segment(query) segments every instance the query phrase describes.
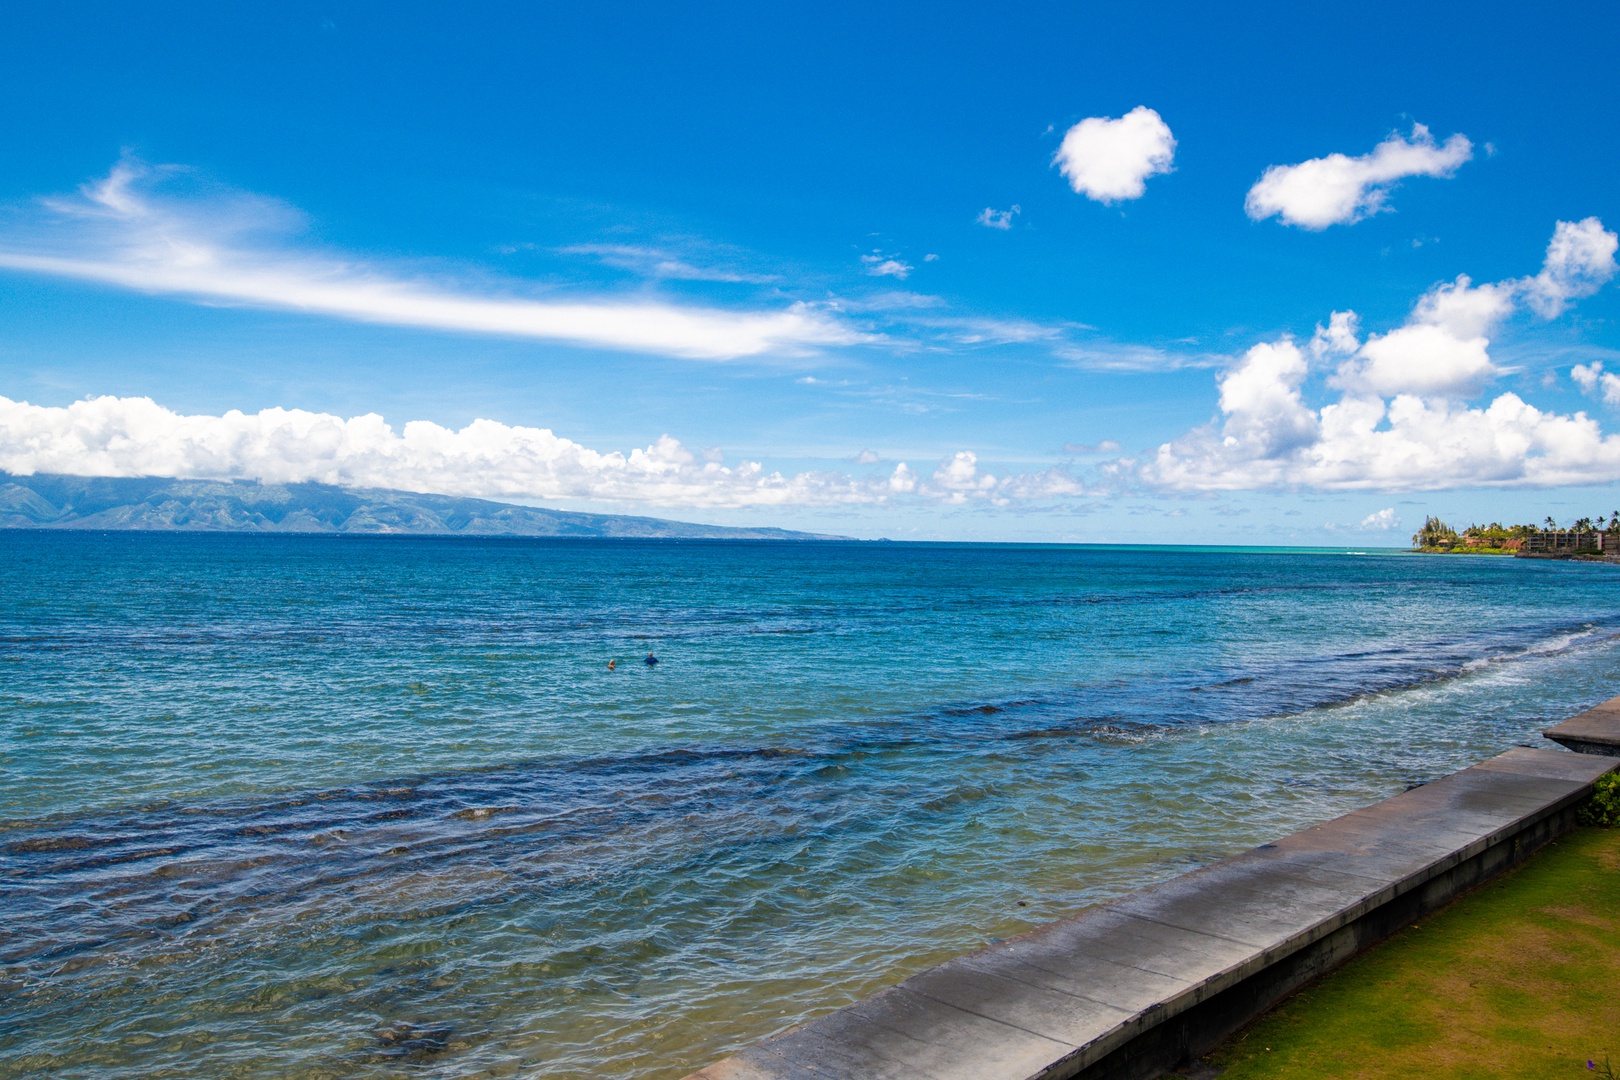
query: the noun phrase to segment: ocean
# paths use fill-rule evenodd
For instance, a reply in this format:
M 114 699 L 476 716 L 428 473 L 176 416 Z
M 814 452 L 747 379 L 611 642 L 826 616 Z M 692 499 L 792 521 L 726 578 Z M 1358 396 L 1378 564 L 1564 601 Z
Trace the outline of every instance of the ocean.
M 1538 737 L 1541 728 L 1620 692 L 1620 567 L 1493 558 L 1189 548 L 55 533 L 0 531 L 0 1077 L 679 1077 L 743 1044 L 841 1005 L 966 950 L 1376 800 Z

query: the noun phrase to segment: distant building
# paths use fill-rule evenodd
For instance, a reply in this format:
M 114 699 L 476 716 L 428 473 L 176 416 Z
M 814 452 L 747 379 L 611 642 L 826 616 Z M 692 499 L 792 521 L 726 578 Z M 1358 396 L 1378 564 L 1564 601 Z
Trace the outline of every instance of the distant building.
M 1599 531 L 1542 530 L 1525 537 L 1524 550 L 1530 552 L 1578 552 L 1611 553 L 1620 552 L 1620 533 Z

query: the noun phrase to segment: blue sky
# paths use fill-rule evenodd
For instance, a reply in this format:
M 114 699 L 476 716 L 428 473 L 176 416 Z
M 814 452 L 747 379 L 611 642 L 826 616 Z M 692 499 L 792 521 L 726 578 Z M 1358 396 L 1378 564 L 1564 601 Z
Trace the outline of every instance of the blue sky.
M 1608 73 L 1618 17 L 1611 7 L 1360 6 L 1329 14 L 1290 4 L 1218 11 L 1204 5 L 702 5 L 267 5 L 39 5 L 0 12 L 0 125 L 0 469 L 325 480 L 477 494 L 531 503 L 906 538 L 1368 544 L 1402 542 L 1429 512 L 1459 519 L 1574 517 L 1620 504 L 1620 340 L 1614 270 L 1617 128 Z

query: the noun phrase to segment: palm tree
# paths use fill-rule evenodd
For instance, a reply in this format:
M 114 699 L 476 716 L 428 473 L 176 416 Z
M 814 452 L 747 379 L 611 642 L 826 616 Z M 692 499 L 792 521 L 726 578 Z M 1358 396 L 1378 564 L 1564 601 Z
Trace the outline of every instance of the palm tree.
M 1414 547 L 1431 548 L 1450 545 L 1456 542 L 1458 538 L 1456 532 L 1437 517 L 1431 515 L 1426 518 L 1424 525 L 1413 537 Z

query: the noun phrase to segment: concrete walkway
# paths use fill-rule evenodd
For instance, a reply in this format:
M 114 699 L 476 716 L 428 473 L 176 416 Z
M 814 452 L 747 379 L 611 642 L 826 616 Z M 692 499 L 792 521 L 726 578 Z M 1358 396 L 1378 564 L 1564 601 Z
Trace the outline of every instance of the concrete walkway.
M 948 962 L 855 1004 L 757 1044 L 694 1074 L 688 1080 L 773 1080 L 827 1078 L 886 1080 L 1001 1080 L 1153 1077 L 1202 1053 L 1280 999 L 1362 949 L 1512 865 L 1574 825 L 1575 808 L 1620 760 L 1558 750 L 1517 749 L 1372 806 Z M 1599 728 L 1582 727 L 1583 738 L 1607 737 L 1620 749 L 1620 698 L 1581 716 L 1601 713 Z

